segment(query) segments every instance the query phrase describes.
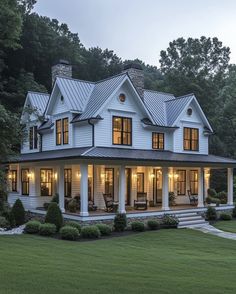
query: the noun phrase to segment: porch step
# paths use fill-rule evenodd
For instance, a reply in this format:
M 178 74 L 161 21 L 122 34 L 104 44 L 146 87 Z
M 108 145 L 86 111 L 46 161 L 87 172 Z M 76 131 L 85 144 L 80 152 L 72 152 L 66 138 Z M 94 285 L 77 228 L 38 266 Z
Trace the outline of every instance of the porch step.
M 183 228 L 194 227 L 199 226 L 197 227 L 203 226 L 207 224 L 208 224 L 202 216 L 196 213 L 184 213 L 182 214 L 176 214 L 176 218 L 177 217 L 179 221 L 178 228 Z

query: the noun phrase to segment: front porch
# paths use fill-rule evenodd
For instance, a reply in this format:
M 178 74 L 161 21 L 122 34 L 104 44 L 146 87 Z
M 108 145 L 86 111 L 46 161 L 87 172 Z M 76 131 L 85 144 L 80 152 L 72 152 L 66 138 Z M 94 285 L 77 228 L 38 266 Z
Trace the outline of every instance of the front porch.
M 98 163 L 92 164 L 84 162 L 57 162 L 59 161 L 48 164 L 38 163 L 32 164 L 28 163 L 11 165 L 9 170 L 16 170 L 19 175 L 17 179 L 17 191 L 9 193 L 8 201 L 12 205 L 17 198 L 21 199 L 26 209 L 35 210 L 42 210 L 44 203 L 49 203 L 54 195 L 58 192 L 59 198 L 59 205 L 62 211 L 71 218 L 75 218 L 83 220 L 97 219 L 98 220 L 113 219 L 116 212 L 126 213 L 128 217 L 140 217 L 160 215 L 167 213 L 175 213 L 192 210 L 201 211 L 204 207 L 209 185 L 210 169 L 214 167 L 204 167 L 195 165 L 187 167 L 180 164 L 177 166 L 163 166 L 124 164 L 107 163 L 105 164 Z M 227 168 L 228 174 L 228 179 L 227 204 L 219 207 L 223 209 L 232 208 L 233 202 L 233 168 Z M 105 195 L 109 195 L 114 205 L 113 209 L 108 209 L 105 199 Z M 146 205 L 137 206 L 138 195 L 142 195 L 144 199 L 141 199 Z M 22 179 L 22 171 L 29 170 L 24 182 Z M 28 195 L 22 195 L 26 192 L 28 186 Z M 194 197 L 196 201 L 191 201 L 191 197 Z M 11 179 L 9 179 L 9 186 L 11 186 Z M 70 204 L 74 201 L 74 207 Z

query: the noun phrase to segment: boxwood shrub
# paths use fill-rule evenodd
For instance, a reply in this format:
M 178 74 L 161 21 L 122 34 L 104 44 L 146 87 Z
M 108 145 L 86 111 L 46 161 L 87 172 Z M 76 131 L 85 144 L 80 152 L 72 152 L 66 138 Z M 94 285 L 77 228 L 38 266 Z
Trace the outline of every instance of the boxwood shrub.
M 55 224 L 47 223 L 43 224 L 41 224 L 39 228 L 39 234 L 43 236 L 51 236 L 55 234 L 57 229 Z
M 24 232 L 30 234 L 38 234 L 39 232 L 40 227 L 41 223 L 39 221 L 33 220 L 28 222 L 27 222 L 25 227 Z
M 63 227 L 60 230 L 60 235 L 62 239 L 67 240 L 76 241 L 79 237 L 79 232 L 77 228 L 70 226 L 67 225 Z
M 158 230 L 160 227 L 160 222 L 156 220 L 149 220 L 147 223 L 148 228 L 151 230 Z
M 75 228 L 79 231 L 80 234 L 81 230 L 81 226 L 78 222 L 74 221 L 69 221 L 67 222 L 66 222 L 65 226 L 69 226 Z
M 93 225 L 89 226 L 82 227 L 81 232 L 81 236 L 85 238 L 91 238 L 89 239 L 98 238 L 102 235 L 101 234 L 97 226 Z
M 10 225 L 8 221 L 5 217 L 1 216 L 0 217 L 0 228 L 5 229 L 9 229 L 10 227 Z
M 114 222 L 114 227 L 115 231 L 120 232 L 124 231 L 127 225 L 127 221 L 126 214 L 122 213 L 118 213 L 115 217 Z
M 131 227 L 132 231 L 141 232 L 145 230 L 145 226 L 143 222 L 137 221 L 131 223 Z
M 98 224 L 96 225 L 100 232 L 102 236 L 106 236 L 111 235 L 112 231 L 111 227 L 109 225 L 103 224 Z
M 217 219 L 217 215 L 216 210 L 214 207 L 209 206 L 207 209 L 206 216 L 207 220 L 215 220 Z
M 47 213 L 45 217 L 45 223 L 50 223 L 55 225 L 58 232 L 61 227 L 62 227 L 63 223 L 63 217 L 60 209 L 57 203 L 55 202 L 51 202 L 48 208 Z
M 22 203 L 20 199 L 17 199 L 14 204 L 11 210 L 12 215 L 14 218 L 16 227 L 17 226 L 19 226 L 25 223 L 25 211 Z
M 173 228 L 177 227 L 177 226 L 179 222 L 178 220 L 175 216 L 167 215 L 168 214 L 164 215 L 162 219 L 162 223 L 163 227 L 170 228 L 175 227 Z
M 221 213 L 220 216 L 220 220 L 231 220 L 232 218 L 231 214 L 227 213 Z

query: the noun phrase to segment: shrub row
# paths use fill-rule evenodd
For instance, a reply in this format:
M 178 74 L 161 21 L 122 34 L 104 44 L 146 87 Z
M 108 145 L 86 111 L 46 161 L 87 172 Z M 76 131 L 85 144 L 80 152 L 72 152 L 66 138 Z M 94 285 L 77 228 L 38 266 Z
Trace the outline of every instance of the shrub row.
M 215 208 L 210 206 L 211 207 L 208 207 L 206 214 L 206 219 L 209 220 L 217 220 L 218 218 L 217 213 Z M 219 218 L 221 220 L 230 220 L 233 218 L 231 217 L 236 217 L 236 206 L 233 211 L 233 213 L 226 213 L 224 212 L 220 213 Z

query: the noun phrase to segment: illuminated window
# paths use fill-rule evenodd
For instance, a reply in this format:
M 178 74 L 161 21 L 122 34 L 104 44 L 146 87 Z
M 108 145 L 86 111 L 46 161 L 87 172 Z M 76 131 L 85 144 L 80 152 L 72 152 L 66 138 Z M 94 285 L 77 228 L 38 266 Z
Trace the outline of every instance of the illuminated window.
M 191 170 L 190 173 L 190 191 L 192 195 L 198 195 L 198 170 Z
M 63 144 L 68 144 L 69 140 L 69 131 L 68 122 L 68 118 L 65 118 L 61 121 L 63 121 Z
M 61 120 L 56 120 L 56 145 L 61 145 L 62 141 L 61 140 L 62 124 Z
M 17 170 L 11 170 L 11 191 L 16 192 L 17 190 Z
M 132 145 L 132 119 L 130 118 L 113 116 L 113 144 L 116 145 Z
M 111 194 L 114 200 L 114 169 L 112 168 L 105 168 L 105 194 Z
M 34 127 L 30 127 L 29 132 L 29 147 L 32 151 L 32 149 L 37 149 L 38 147 L 38 139 L 37 130 L 37 126 L 32 126 Z
M 160 133 L 154 132 L 152 134 L 152 148 L 154 149 L 158 149 L 163 150 L 164 148 L 164 133 Z
M 199 130 L 195 128 L 189 128 L 185 127 L 184 130 L 184 150 L 194 151 L 198 151 L 199 149 Z
M 22 169 L 21 172 L 21 181 L 22 195 L 29 195 L 29 169 Z
M 53 174 L 52 169 L 41 169 L 40 172 L 40 182 L 41 196 L 52 196 L 52 192 Z
M 72 170 L 70 169 L 65 169 L 64 172 L 64 196 L 67 197 L 71 197 L 71 193 L 72 177 Z
M 176 174 L 177 176 L 176 178 L 177 192 L 178 195 L 185 195 L 186 193 L 186 171 L 184 170 L 177 170 Z
M 62 144 L 64 145 L 69 143 L 69 123 L 68 118 L 63 118 L 65 119 L 56 120 L 56 145 L 60 145 Z
M 137 173 L 137 193 L 141 193 L 144 192 L 144 173 Z

